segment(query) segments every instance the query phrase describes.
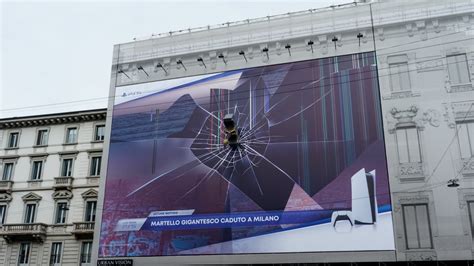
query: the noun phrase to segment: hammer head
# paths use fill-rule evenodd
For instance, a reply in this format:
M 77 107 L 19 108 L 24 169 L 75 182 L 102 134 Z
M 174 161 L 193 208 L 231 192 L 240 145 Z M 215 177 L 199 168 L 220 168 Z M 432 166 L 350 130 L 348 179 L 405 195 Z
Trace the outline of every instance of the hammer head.
M 233 114 L 226 114 L 224 118 L 224 125 L 227 131 L 229 131 L 229 132 L 235 129 L 235 123 L 233 118 Z

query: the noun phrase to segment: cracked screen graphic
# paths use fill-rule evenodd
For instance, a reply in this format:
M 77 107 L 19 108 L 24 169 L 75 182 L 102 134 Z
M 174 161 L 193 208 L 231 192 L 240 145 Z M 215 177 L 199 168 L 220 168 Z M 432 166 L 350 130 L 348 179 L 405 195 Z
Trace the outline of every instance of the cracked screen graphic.
M 373 52 L 369 52 L 168 80 L 117 87 L 113 113 L 99 251 L 100 257 L 263 253 L 354 250 L 394 250 L 390 200 L 377 75 Z

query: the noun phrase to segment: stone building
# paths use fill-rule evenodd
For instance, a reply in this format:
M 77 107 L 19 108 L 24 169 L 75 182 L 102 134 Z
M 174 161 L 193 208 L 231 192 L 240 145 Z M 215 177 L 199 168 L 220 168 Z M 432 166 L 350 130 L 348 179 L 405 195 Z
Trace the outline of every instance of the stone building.
M 102 162 L 102 148 L 104 140 L 106 109 L 73 112 L 0 119 L 0 265 L 91 265 L 91 253 L 99 180 Z

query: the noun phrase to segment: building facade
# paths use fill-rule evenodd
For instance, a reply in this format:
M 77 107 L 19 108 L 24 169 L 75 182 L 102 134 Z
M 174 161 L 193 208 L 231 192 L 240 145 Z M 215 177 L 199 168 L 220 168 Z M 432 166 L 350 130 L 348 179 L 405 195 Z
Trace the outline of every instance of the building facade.
M 105 109 L 2 119 L 0 121 L 0 265 L 91 265 L 91 253 L 99 180 L 102 162 L 102 148 L 105 135 Z
M 157 262 L 178 263 L 217 263 L 373 261 L 438 260 L 472 260 L 474 250 L 474 73 L 474 4 L 473 0 L 445 1 L 369 1 L 257 19 L 168 33 L 129 43 L 115 45 L 110 96 L 115 94 L 115 87 L 202 74 L 371 51 L 375 51 L 377 65 L 387 162 L 390 185 L 396 250 L 384 252 L 357 252 L 321 253 L 273 254 L 226 256 L 203 255 L 198 257 L 180 256 L 172 257 L 132 258 L 141 265 L 152 265 Z M 99 238 L 95 238 L 95 257 Z M 99 211 L 103 200 L 100 192 Z M 107 153 L 107 142 L 103 150 Z

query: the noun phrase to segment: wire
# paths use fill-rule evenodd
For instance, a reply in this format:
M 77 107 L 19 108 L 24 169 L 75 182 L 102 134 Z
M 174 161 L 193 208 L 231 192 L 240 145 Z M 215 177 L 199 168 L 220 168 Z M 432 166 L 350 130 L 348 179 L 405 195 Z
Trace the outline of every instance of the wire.
M 426 184 L 429 181 L 436 171 L 440 163 L 444 157 L 446 153 L 443 153 L 442 158 L 441 156 L 440 160 L 432 173 L 427 179 L 425 182 Z M 407 190 L 407 191 L 415 189 L 416 190 L 421 188 L 411 188 Z M 448 150 L 452 143 L 454 142 L 450 141 L 452 142 L 448 145 Z M 461 169 L 458 173 L 458 175 L 463 170 Z M 425 189 L 427 188 L 425 185 L 424 187 L 420 187 Z M 465 117 L 464 116 L 463 121 L 467 118 Z M 457 133 L 456 133 L 453 139 L 456 137 Z M 89 144 L 89 142 L 85 142 L 88 144 Z M 397 192 L 401 192 L 399 191 L 394 191 Z M 471 106 L 472 108 L 472 103 Z M 445 183 L 444 181 L 443 183 Z M 61 145 L 62 147 L 62 144 Z
M 442 181 L 440 182 L 431 184 L 428 186 L 414 187 L 402 190 L 393 191 L 385 193 L 376 194 L 376 196 L 381 196 L 390 195 L 390 196 L 394 193 L 398 193 L 409 192 L 414 190 L 418 192 L 423 192 L 416 190 L 425 189 L 423 190 L 432 189 L 438 187 L 442 185 L 446 185 L 446 181 Z M 450 143 L 438 162 L 433 171 L 424 181 L 425 184 L 430 181 L 430 180 L 434 175 L 446 153 L 446 150 L 448 150 L 453 143 L 452 139 Z M 320 204 L 337 203 L 346 202 L 349 200 L 340 200 L 338 201 L 319 201 L 316 203 Z M 474 104 L 474 103 L 471 103 L 470 107 L 466 114 L 461 123 L 465 121 L 469 112 Z M 465 166 L 459 170 L 455 178 L 457 178 L 462 171 L 464 170 Z M 113 210 L 117 210 L 130 211 L 130 208 L 122 209 L 113 208 Z M 76 206 L 83 207 L 83 204 L 79 205 L 74 205 L 70 204 L 69 207 Z M 456 126 L 456 133 L 453 139 L 457 136 L 458 129 Z M 390 185 L 390 179 L 387 174 L 388 182 Z M 51 203 L 55 203 L 58 201 L 49 201 Z M 42 200 L 43 201 L 49 202 L 48 200 Z M 99 209 L 98 206 L 96 206 L 96 209 Z M 103 208 L 99 208 L 102 210 L 104 210 Z M 368 198 L 366 197 L 360 197 L 363 198 Z M 7 213 L 11 213 L 10 211 Z M 23 211 L 19 211 L 19 213 Z
M 390 195 L 394 193 L 398 193 L 409 192 L 413 190 L 414 190 L 418 192 L 421 192 L 416 190 L 425 189 L 423 190 L 432 189 L 438 187 L 442 185 L 446 185 L 446 181 L 442 181 L 435 183 L 431 184 L 428 186 L 414 187 L 402 190 L 393 191 L 385 193 L 380 193 L 375 195 L 379 196 Z M 424 181 L 425 184 L 429 182 L 434 175 L 439 166 L 446 154 L 446 152 L 450 147 L 453 143 L 453 139 L 451 141 L 432 172 Z M 343 202 L 347 202 L 349 200 L 342 200 L 338 201 L 328 201 L 326 202 L 322 201 L 318 201 L 318 204 L 339 203 Z M 469 109 L 466 113 L 466 115 L 463 119 L 461 123 L 467 118 L 467 115 L 471 109 L 474 104 L 474 103 L 472 103 Z M 455 178 L 464 170 L 464 167 L 457 171 L 458 172 Z M 456 133 L 453 138 L 454 140 L 457 135 L 457 129 Z M 390 179 L 387 175 L 388 180 L 390 185 Z M 54 203 L 57 201 L 49 201 L 49 202 Z M 121 210 L 115 208 L 112 210 Z M 70 207 L 74 206 L 76 206 L 71 204 Z M 129 210 L 128 208 L 126 209 L 121 209 L 124 210 Z M 368 198 L 366 197 L 360 197 L 363 198 Z M 81 207 L 84 205 L 80 205 Z M 48 202 L 46 199 L 45 201 Z M 23 182 L 18 182 L 21 183 Z
M 157 105 L 164 104 L 174 103 L 176 101 L 169 101 L 162 102 L 151 104 L 128 107 L 116 107 L 113 109 L 117 110 L 128 109 L 141 108 L 145 107 L 150 106 L 156 107 Z M 368 80 L 375 79 L 374 77 L 367 77 L 369 78 L 364 78 L 356 80 L 352 80 L 345 82 L 337 82 L 329 85 L 337 85 L 350 83 L 358 81 Z M 360 75 L 363 73 L 371 73 L 375 71 L 375 70 L 371 70 L 365 71 L 365 70 L 346 75 L 346 76 Z M 310 81 L 305 81 L 301 82 L 297 82 L 283 85 L 285 86 L 289 86 L 306 83 Z M 420 61 L 416 62 L 417 65 L 421 62 L 426 62 L 440 60 L 439 58 L 436 58 L 428 60 Z M 272 87 L 268 86 L 262 89 L 257 88 L 253 91 L 257 91 L 261 90 L 281 87 L 277 86 Z M 405 71 L 398 71 L 397 74 L 413 72 L 419 70 L 409 70 Z M 304 89 L 292 90 L 291 92 L 314 89 L 313 87 L 303 88 Z M 209 99 L 208 95 L 203 97 L 194 97 L 193 100 L 204 99 Z M 378 78 L 383 77 L 392 76 L 389 74 L 384 75 L 378 75 Z M 277 92 L 273 94 L 279 94 L 290 93 L 290 92 Z M 242 98 L 235 98 L 232 100 L 240 100 L 248 98 L 246 97 Z M 229 80 L 224 78 L 217 82 L 223 82 Z M 452 63 L 446 63 L 446 65 L 453 64 L 457 64 L 458 62 Z M 332 79 L 332 77 L 321 77 L 327 79 Z M 297 70 L 311 67 L 303 67 L 305 68 L 294 69 Z M 327 86 L 325 85 L 323 86 L 319 85 L 319 88 Z M 460 62 L 467 62 L 467 60 L 463 60 Z M 0 121 L 5 120 L 12 120 L 7 118 Z M 149 91 L 144 91 L 144 93 L 151 92 Z M 111 117 L 109 114 L 105 117 Z M 334 72 L 331 74 L 338 73 L 339 72 Z M 24 108 L 16 108 L 17 110 Z M 151 96 L 150 94 L 145 97 Z M 263 97 L 261 96 L 254 96 L 257 97 Z M 262 76 L 260 75 L 254 75 L 257 76 Z M 247 93 L 245 92 L 239 92 L 242 93 Z M 409 64 L 414 64 L 413 62 Z M 352 70 L 351 68 L 347 70 Z M 155 91 L 154 89 L 150 91 Z
M 118 97 L 122 97 L 119 95 L 115 96 L 110 96 L 71 101 L 65 102 L 61 102 L 50 104 L 39 105 L 19 108 L 14 108 L 0 109 L 0 111 L 5 111 L 22 110 L 36 108 L 41 107 L 56 106 L 60 104 L 82 103 L 92 101 L 96 101 L 109 99 Z M 457 43 L 461 41 L 474 39 L 474 38 L 467 38 L 463 40 L 459 40 L 452 42 L 447 42 L 443 43 L 435 44 L 428 46 L 417 47 L 412 49 L 407 49 L 402 51 L 398 51 L 385 54 L 378 54 L 378 56 L 390 54 L 399 54 L 405 52 L 405 51 L 422 49 L 427 47 L 431 47 L 435 46 L 448 44 L 453 43 Z M 363 53 L 359 53 L 346 55 L 340 55 L 331 57 L 310 59 L 304 61 L 331 59 L 336 57 L 340 57 L 352 55 L 365 54 L 372 53 L 370 52 Z M 385 47 L 377 50 L 389 49 L 400 46 L 412 44 L 418 42 L 423 42 L 421 41 L 417 41 L 409 43 L 404 43 L 399 45 L 395 45 L 390 47 Z M 445 37 L 454 34 L 460 34 L 457 32 L 453 32 L 455 33 L 446 34 L 442 36 L 437 36 L 429 39 L 431 40 L 437 38 Z M 252 69 L 267 67 L 273 66 L 275 65 L 266 65 L 264 66 L 257 67 L 249 69 Z M 299 61 L 297 62 L 290 62 L 284 64 L 292 64 L 300 62 L 305 62 L 303 61 Z M 428 58 L 434 56 L 428 56 L 426 57 L 419 57 L 422 58 Z M 326 65 L 332 65 L 335 64 L 331 62 Z M 435 58 L 434 60 L 439 60 L 443 58 Z M 415 64 L 420 63 L 420 61 L 412 63 Z M 385 69 L 383 68 L 379 68 L 379 71 Z M 151 81 L 141 82 L 144 83 L 148 83 Z M 346 61 L 353 61 L 352 59 Z M 134 85 L 142 83 L 135 83 Z M 338 61 L 343 63 L 344 61 Z M 116 73 L 117 76 L 120 73 Z M 153 82 L 159 82 L 158 80 Z M 430 59 L 426 61 L 431 61 Z M 207 84 L 212 84 L 211 82 Z M 151 90 L 147 92 L 152 92 Z
M 315 88 L 311 87 L 307 88 L 293 90 L 285 92 L 281 92 L 281 94 L 286 93 L 292 93 L 305 90 L 321 88 L 330 88 L 330 90 L 325 92 L 326 95 L 333 90 L 335 85 L 350 83 L 366 80 L 371 80 L 376 79 L 373 77 L 370 77 L 357 80 L 350 80 L 346 82 L 332 83 L 326 84 L 322 86 L 321 85 Z M 135 125 L 137 124 L 126 127 L 121 127 L 118 129 L 136 128 L 140 129 L 140 126 L 145 127 L 150 125 Z M 143 105 L 136 107 L 116 108 L 116 110 L 122 109 L 137 108 L 141 108 L 145 106 L 156 106 L 157 104 L 151 104 L 149 105 Z M 372 68 L 371 70 L 354 73 L 354 75 L 361 75 L 367 72 L 373 73 L 376 71 Z M 60 143 L 56 144 L 51 144 L 47 146 L 49 147 L 59 146 L 63 146 L 66 144 Z M 89 141 L 87 142 L 79 142 L 75 145 L 87 144 L 91 144 L 93 142 Z M 248 99 L 248 97 L 244 97 L 242 98 L 234 98 L 231 100 L 235 101 L 244 99 Z M 31 149 L 31 146 L 27 146 L 25 147 L 19 147 L 16 149 Z M 257 98 L 264 97 L 264 95 L 259 96 L 254 96 Z M 294 84 L 287 84 L 286 86 L 295 85 Z M 172 103 L 176 101 L 172 101 L 164 103 Z M 280 86 L 269 87 L 272 88 L 276 88 Z M 208 95 L 206 97 L 200 97 L 209 99 Z M 275 94 L 280 94 L 279 92 L 275 92 Z M 158 103 L 161 104 L 165 104 L 162 102 Z M 303 83 L 309 83 L 307 82 L 300 82 Z M 108 114 L 106 117 L 110 117 Z M 331 78 L 329 77 L 323 77 L 326 78 Z M 188 101 L 192 101 L 192 99 Z M 317 99 L 318 100 L 321 98 Z M 200 103 L 203 104 L 205 103 Z
M 312 90 L 316 88 L 319 88 L 344 84 L 347 84 L 360 81 L 370 80 L 374 80 L 381 77 L 388 77 L 392 75 L 386 74 L 384 75 L 379 75 L 375 77 L 374 76 L 352 80 L 336 82 L 325 85 L 314 86 L 306 87 L 308 88 L 295 89 L 287 91 L 276 92 L 271 95 L 292 93 L 300 91 L 308 90 Z M 167 105 L 176 102 L 176 100 L 172 101 L 161 101 L 156 103 L 148 104 L 144 104 L 137 106 L 121 107 L 117 105 L 114 106 L 114 111 L 118 110 L 133 109 L 139 109 L 151 106 L 156 108 L 160 105 Z M 300 85 L 304 84 L 311 83 L 310 81 L 301 81 L 282 85 L 268 86 L 261 88 L 256 88 L 252 91 L 261 91 L 267 89 L 282 88 L 296 85 Z M 349 73 L 344 77 L 359 76 L 365 73 L 372 73 L 376 72 L 376 69 L 371 69 L 366 71 L 364 70 L 353 73 Z M 209 99 L 209 96 L 204 96 L 202 97 L 194 97 L 188 101 L 192 102 L 202 99 Z M 324 76 L 319 79 L 322 80 L 331 80 L 334 78 L 330 76 Z M 242 94 L 247 95 L 249 91 L 244 91 L 240 92 L 233 92 L 233 95 Z M 413 72 L 419 70 L 408 70 L 406 71 L 397 71 L 398 74 Z M 247 97 L 240 98 L 232 98 L 233 101 L 244 100 L 249 98 Z M 229 81 L 223 78 L 219 83 Z M 202 102 L 199 104 L 209 104 L 210 102 Z M 143 97 L 149 97 L 154 94 L 150 94 Z M 438 59 L 433 59 L 429 61 L 440 60 Z M 453 63 L 446 63 L 449 64 L 457 64 L 457 62 Z M 340 72 L 334 72 L 330 74 L 339 73 Z M 262 97 L 257 95 L 256 98 Z M 210 84 L 209 87 L 213 87 Z M 150 91 L 145 91 L 146 93 Z M 427 60 L 423 62 L 427 62 Z
M 403 46 L 407 46 L 413 44 L 424 42 L 435 39 L 442 38 L 453 35 L 459 35 L 459 32 L 452 32 L 450 33 L 432 37 L 426 40 L 418 40 L 410 42 L 403 42 L 403 43 L 385 47 L 381 48 L 377 48 L 377 51 L 385 50 L 389 50 L 395 48 Z M 385 55 L 390 55 L 397 54 L 401 53 L 405 51 L 417 50 L 422 49 L 428 47 L 432 47 L 444 44 L 458 43 L 459 42 L 472 39 L 473 38 L 467 38 L 459 40 L 456 41 L 443 43 L 439 44 L 435 44 L 423 46 L 418 46 L 410 49 L 406 49 L 402 51 L 396 51 L 385 53 L 376 53 L 380 56 Z M 319 59 L 331 58 L 335 57 L 344 56 L 344 54 L 336 55 L 327 57 L 315 58 L 308 59 L 308 60 Z M 386 36 L 406 36 L 406 33 L 400 33 L 398 34 L 392 34 Z M 234 59 L 240 59 L 242 56 L 237 54 L 229 58 Z M 193 61 L 186 64 L 192 66 L 195 65 L 200 65 Z M 305 47 L 299 47 L 295 48 L 292 48 L 292 50 L 298 49 L 305 50 Z M 431 33 L 436 32 L 435 29 L 431 31 L 426 31 Z M 264 66 L 273 66 L 269 64 Z M 302 61 L 307 61 L 306 59 Z M 134 48 L 129 48 L 132 49 Z M 372 51 L 367 51 L 370 52 Z M 365 52 L 360 52 L 363 53 Z M 296 61 L 299 62 L 301 61 Z M 287 62 L 290 63 L 292 62 Z M 123 85 L 126 86 L 128 85 Z
M 444 157 L 454 142 L 454 140 L 458 138 L 458 136 L 459 128 L 457 124 L 455 128 L 455 133 L 448 146 L 444 152 L 443 153 L 443 157 Z M 471 103 L 469 108 L 465 114 L 461 122 L 457 122 L 460 123 L 465 122 L 473 106 L 474 106 L 474 102 L 472 103 Z M 426 181 L 427 182 L 430 180 L 436 170 L 437 170 L 441 163 L 441 161 L 438 161 L 438 162 L 433 171 L 433 172 Z M 464 169 L 468 164 L 466 164 L 460 169 L 454 179 L 456 179 L 459 175 Z

